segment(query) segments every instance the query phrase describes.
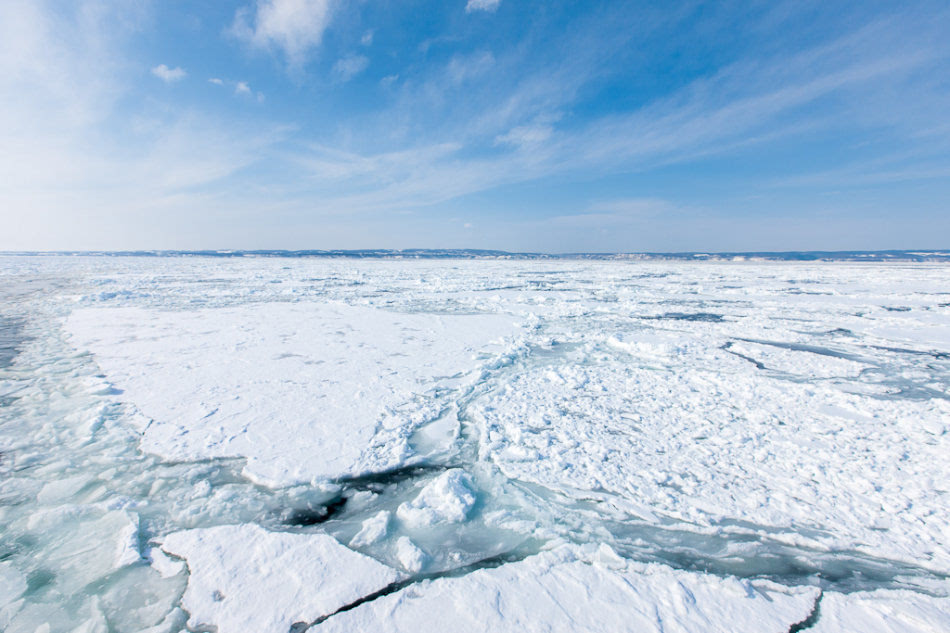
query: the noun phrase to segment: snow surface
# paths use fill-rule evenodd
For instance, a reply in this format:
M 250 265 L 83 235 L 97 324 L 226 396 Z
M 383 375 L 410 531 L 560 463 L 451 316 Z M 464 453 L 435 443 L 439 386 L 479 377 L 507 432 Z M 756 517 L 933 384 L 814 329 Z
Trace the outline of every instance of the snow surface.
M 0 583 L 16 597 L 0 599 L 0 629 L 7 631 L 181 633 L 189 619 L 230 630 L 278 630 L 328 617 L 316 630 L 558 630 L 570 623 L 572 630 L 788 630 L 812 614 L 820 587 L 820 606 L 808 622 L 813 630 L 950 630 L 950 489 L 950 293 L 950 268 L 930 265 L 728 264 L 533 261 L 465 262 L 20 257 L 0 259 L 0 331 L 15 342 L 0 371 Z
M 809 631 L 816 633 L 837 633 L 843 631 L 856 631 L 882 633 L 930 633 L 947 630 L 950 619 L 950 599 L 930 596 L 908 591 L 879 590 L 872 592 L 860 592 L 849 594 L 830 592 L 823 595 L 821 602 L 821 617 Z
M 474 355 L 490 343 L 516 331 L 511 318 L 493 315 L 446 315 L 412 314 L 334 303 L 301 304 L 275 303 L 244 307 L 175 312 L 134 308 L 75 310 L 65 324 L 78 348 L 91 350 L 110 381 L 153 422 L 144 430 L 142 449 L 177 461 L 227 457 L 247 457 L 245 474 L 257 482 L 277 487 L 386 469 L 406 460 L 407 417 L 432 415 L 423 395 L 460 373 L 478 367 Z
M 297 622 L 309 623 L 400 579 L 400 573 L 345 547 L 326 534 L 294 534 L 269 532 L 257 526 L 245 524 L 176 532 L 163 537 L 162 547 L 166 552 L 186 559 L 190 572 L 188 586 L 181 603 L 190 614 L 189 627 L 196 628 L 214 626 L 219 633 L 285 633 Z
M 608 549 L 585 556 L 575 548 L 566 547 L 493 569 L 483 569 L 459 578 L 445 578 L 419 583 L 330 618 L 313 630 L 320 633 L 361 631 L 417 633 L 447 631 L 458 633 L 607 631 L 731 633 L 735 631 L 784 632 L 808 616 L 819 593 L 817 589 L 806 587 L 788 588 L 771 582 L 716 578 L 708 575 L 676 571 L 663 566 L 637 564 L 621 559 Z

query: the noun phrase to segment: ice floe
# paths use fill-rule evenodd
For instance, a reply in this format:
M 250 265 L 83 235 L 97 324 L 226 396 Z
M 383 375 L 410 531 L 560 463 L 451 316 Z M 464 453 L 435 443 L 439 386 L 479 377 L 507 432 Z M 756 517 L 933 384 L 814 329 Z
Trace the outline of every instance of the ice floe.
M 407 314 L 389 310 L 324 302 L 312 304 L 275 303 L 191 311 L 89 308 L 74 311 L 65 325 L 78 348 L 92 351 L 109 380 L 152 421 L 143 434 L 142 449 L 174 461 L 229 457 L 247 457 L 246 475 L 269 486 L 284 486 L 399 466 L 409 456 L 406 441 L 413 420 L 437 415 L 440 404 L 425 396 L 460 375 L 478 368 L 477 353 L 516 331 L 513 318 L 496 315 L 453 315 Z
M 821 597 L 820 616 L 809 630 L 814 633 L 838 633 L 846 631 L 860 631 L 864 633 L 929 633 L 948 630 L 947 626 L 950 621 L 950 598 L 930 596 L 910 591 L 880 590 L 871 592 L 858 592 L 850 594 L 827 592 Z
M 462 577 L 420 582 L 327 619 L 311 631 L 322 633 L 361 631 L 420 633 L 446 631 L 459 633 L 506 632 L 603 632 L 626 631 L 675 633 L 748 631 L 784 633 L 794 624 L 807 618 L 820 592 L 810 587 L 789 588 L 771 582 L 725 578 L 673 570 L 663 566 L 627 562 L 608 551 L 582 553 L 575 548 L 566 547 L 491 569 L 478 570 Z
M 296 623 L 309 623 L 400 579 L 401 573 L 345 547 L 326 534 L 297 534 L 269 532 L 257 526 L 245 524 L 176 532 L 163 537 L 162 547 L 166 552 L 185 559 L 189 570 L 188 585 L 181 604 L 189 614 L 189 627 L 196 628 L 214 626 L 219 633 L 286 633 Z

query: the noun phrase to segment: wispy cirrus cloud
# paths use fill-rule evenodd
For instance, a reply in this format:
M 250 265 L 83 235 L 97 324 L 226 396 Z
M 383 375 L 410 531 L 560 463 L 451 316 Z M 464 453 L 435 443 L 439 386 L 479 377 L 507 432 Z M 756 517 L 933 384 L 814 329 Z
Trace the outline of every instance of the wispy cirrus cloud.
M 368 57 L 364 55 L 352 55 L 339 59 L 334 65 L 332 71 L 336 80 L 344 83 L 349 81 L 364 71 L 369 65 L 370 61 Z

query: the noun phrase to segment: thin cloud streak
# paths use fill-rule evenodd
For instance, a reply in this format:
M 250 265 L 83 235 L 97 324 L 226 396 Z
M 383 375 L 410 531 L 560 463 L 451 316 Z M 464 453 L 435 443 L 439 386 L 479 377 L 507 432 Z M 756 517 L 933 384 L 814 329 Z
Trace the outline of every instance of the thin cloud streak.
M 495 112 L 497 103 L 523 102 L 530 106 L 487 123 L 479 130 L 496 149 L 470 158 L 472 145 L 487 139 L 472 138 L 469 124 L 441 131 L 444 139 L 399 152 L 400 161 L 391 160 L 392 154 L 350 154 L 338 165 L 327 155 L 311 164 L 313 181 L 323 190 L 333 190 L 353 176 L 352 165 L 360 165 L 359 194 L 340 193 L 330 205 L 358 212 L 379 208 L 410 208 L 437 204 L 458 197 L 505 185 L 558 175 L 634 171 L 710 157 L 754 144 L 769 144 L 805 130 L 816 132 L 838 125 L 841 118 L 862 112 L 865 99 L 882 85 L 900 84 L 907 76 L 949 56 L 947 48 L 923 37 L 918 48 L 905 47 L 896 55 L 892 46 L 901 36 L 887 38 L 882 21 L 790 58 L 777 58 L 768 63 L 737 62 L 712 77 L 696 81 L 667 98 L 648 104 L 633 113 L 609 116 L 575 129 L 561 129 L 558 122 L 498 129 L 501 124 L 538 114 L 536 101 L 517 97 L 519 90 L 496 97 L 494 103 L 478 103 L 477 108 Z M 899 109 L 876 115 L 875 125 L 887 127 L 906 124 Z M 832 100 L 838 116 L 808 112 L 811 103 Z M 543 112 L 571 107 L 568 99 L 544 102 Z M 443 75 L 451 77 L 459 71 L 454 59 Z M 398 109 L 390 114 L 394 120 L 406 116 Z M 296 156 L 302 166 L 307 167 L 307 157 Z M 919 121 L 921 128 L 940 121 Z

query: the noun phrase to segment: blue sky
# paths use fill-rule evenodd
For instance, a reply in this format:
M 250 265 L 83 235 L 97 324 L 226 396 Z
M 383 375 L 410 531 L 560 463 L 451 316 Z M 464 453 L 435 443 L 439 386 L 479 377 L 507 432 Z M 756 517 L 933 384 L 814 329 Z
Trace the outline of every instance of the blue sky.
M 950 6 L 945 2 L 540 2 L 509 0 L 376 1 L 372 0 L 140 0 L 3 0 L 0 8 L 0 250 L 192 248 L 491 248 L 546 251 L 623 251 L 950 248 Z

